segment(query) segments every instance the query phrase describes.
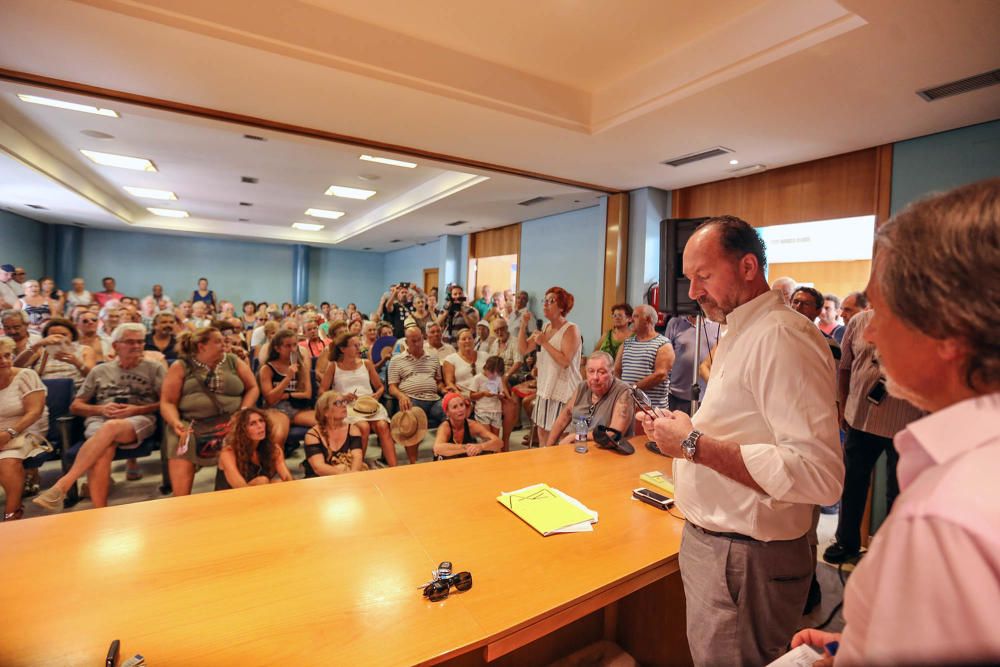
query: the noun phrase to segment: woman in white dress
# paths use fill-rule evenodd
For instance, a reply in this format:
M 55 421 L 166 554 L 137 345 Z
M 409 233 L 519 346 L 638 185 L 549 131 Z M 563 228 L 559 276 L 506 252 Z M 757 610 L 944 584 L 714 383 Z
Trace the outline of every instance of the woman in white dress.
M 373 427 L 378 437 L 384 460 L 390 467 L 397 464 L 395 445 L 391 435 L 389 419 L 386 409 L 379 401 L 385 391 L 385 387 L 370 359 L 362 359 L 360 339 L 357 334 L 342 329 L 330 346 L 330 360 L 320 382 L 320 395 L 332 389 L 346 397 L 350 401 L 346 423 L 356 425 L 360 431 L 363 453 L 366 453 L 369 436 Z
M 45 405 L 46 389 L 37 374 L 31 369 L 14 367 L 13 362 L 16 345 L 12 339 L 0 336 L 0 484 L 6 493 L 3 521 L 17 520 L 23 516 L 22 496 L 25 479 L 24 459 L 47 449 L 44 437 L 48 429 L 48 417 Z
M 548 439 L 548 434 L 566 403 L 570 401 L 582 379 L 580 365 L 582 342 L 578 327 L 566 319 L 574 303 L 573 295 L 560 287 L 551 287 L 546 292 L 543 302 L 543 315 L 550 321 L 543 329 L 526 336 L 527 323 L 532 315 L 526 309 L 522 317 L 523 323 L 519 331 L 519 351 L 523 356 L 537 349 L 537 395 L 532 414 L 532 421 L 539 432 L 540 442 L 545 443 Z

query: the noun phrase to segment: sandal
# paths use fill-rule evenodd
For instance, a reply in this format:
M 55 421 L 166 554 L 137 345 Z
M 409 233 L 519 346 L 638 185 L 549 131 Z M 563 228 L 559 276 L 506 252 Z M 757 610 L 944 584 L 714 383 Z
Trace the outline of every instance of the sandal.
M 19 520 L 23 518 L 24 510 L 23 503 L 18 509 L 13 512 L 9 513 L 5 513 L 3 519 L 5 522 L 8 521 Z
M 138 467 L 132 468 L 131 467 L 126 469 L 126 479 L 129 481 L 137 481 L 143 479 L 143 474 L 141 468 Z

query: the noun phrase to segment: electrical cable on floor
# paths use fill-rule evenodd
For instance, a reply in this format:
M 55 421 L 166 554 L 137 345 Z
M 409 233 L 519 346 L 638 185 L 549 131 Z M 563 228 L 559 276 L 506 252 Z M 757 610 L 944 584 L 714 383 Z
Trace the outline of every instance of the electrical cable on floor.
M 841 609 L 843 605 L 843 591 L 846 586 L 846 582 L 843 567 L 844 563 L 840 563 L 837 565 L 838 577 L 842 585 L 842 593 L 841 600 L 831 611 L 825 620 L 815 628 L 821 630 L 828 626 L 836 615 Z

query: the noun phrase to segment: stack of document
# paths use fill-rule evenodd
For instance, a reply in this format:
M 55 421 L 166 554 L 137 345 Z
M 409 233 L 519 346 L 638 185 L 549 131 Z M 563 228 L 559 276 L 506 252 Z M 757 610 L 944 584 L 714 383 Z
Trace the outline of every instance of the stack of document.
M 501 493 L 497 500 L 544 536 L 556 533 L 583 532 L 593 531 L 593 525 L 598 519 L 598 514 L 570 496 L 545 484 L 537 484 L 514 491 Z

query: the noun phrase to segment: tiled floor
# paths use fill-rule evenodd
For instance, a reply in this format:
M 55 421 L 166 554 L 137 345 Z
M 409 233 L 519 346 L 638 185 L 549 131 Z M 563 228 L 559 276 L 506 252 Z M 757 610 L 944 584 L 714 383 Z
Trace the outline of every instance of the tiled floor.
M 166 498 L 158 491 L 161 483 L 160 462 L 158 451 L 151 456 L 139 461 L 145 476 L 140 481 L 125 481 L 125 461 L 116 462 L 112 469 L 113 485 L 109 501 L 113 505 Z M 809 616 L 803 617 L 801 627 L 814 627 L 823 622 L 841 601 L 843 589 L 836 567 L 820 561 L 817 565 L 817 575 L 823 594 L 822 603 Z M 821 515 L 818 530 L 820 555 L 833 538 L 837 524 L 838 515 Z M 216 468 L 201 469 L 195 476 L 193 493 L 205 493 L 213 491 Z M 47 488 L 58 478 L 60 471 L 59 462 L 49 462 L 41 469 L 42 489 Z M 432 462 L 433 432 L 426 436 L 419 449 L 418 464 Z M 288 467 L 297 479 L 304 476 L 301 466 L 304 456 L 300 447 L 288 458 Z M 25 519 L 43 515 L 47 512 L 25 498 Z M 367 453 L 367 460 L 371 463 L 382 454 L 374 437 Z M 840 631 L 844 625 L 839 609 L 827 628 L 831 631 Z M 522 449 L 520 444 L 527 431 L 516 431 L 511 438 L 512 449 Z M 86 511 L 93 508 L 88 500 L 84 499 L 66 512 Z M 408 465 L 404 449 L 398 447 L 397 454 L 400 465 Z M 844 573 L 845 579 L 849 571 L 849 566 Z

